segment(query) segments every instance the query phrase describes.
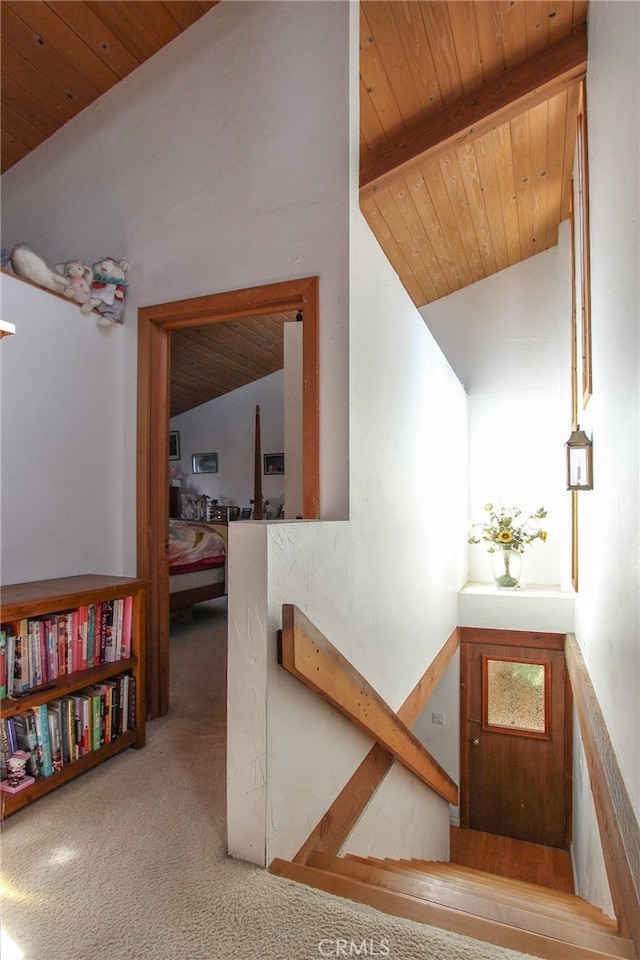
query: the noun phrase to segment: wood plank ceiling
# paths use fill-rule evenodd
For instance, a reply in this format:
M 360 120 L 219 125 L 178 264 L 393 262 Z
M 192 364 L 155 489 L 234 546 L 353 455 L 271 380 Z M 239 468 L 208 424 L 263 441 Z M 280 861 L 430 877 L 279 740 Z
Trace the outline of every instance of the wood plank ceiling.
M 586 0 L 361 0 L 360 85 L 361 210 L 416 306 L 423 306 L 556 244 L 559 222 L 569 216 L 579 88 L 586 71 Z M 200 0 L 52 0 L 2 0 L 0 7 L 2 35 L 2 172 L 10 167 L 217 4 Z M 172 379 L 175 393 L 172 416 L 281 366 L 282 323 L 293 318 L 280 315 L 172 334 Z
M 283 327 L 285 322 L 296 321 L 296 312 L 284 312 L 273 314 L 247 317 L 171 332 L 171 389 L 170 416 L 174 416 L 277 371 L 283 368 Z
M 556 244 L 559 222 L 569 216 L 579 85 L 586 71 L 586 1 L 508 0 L 504 2 L 406 2 L 363 0 L 361 7 L 360 87 L 361 209 L 415 304 L 421 307 Z
M 191 25 L 216 4 L 207 0 L 138 0 L 132 3 L 121 0 L 52 0 L 3 0 L 0 5 L 2 138 L 1 169 L 3 173 Z

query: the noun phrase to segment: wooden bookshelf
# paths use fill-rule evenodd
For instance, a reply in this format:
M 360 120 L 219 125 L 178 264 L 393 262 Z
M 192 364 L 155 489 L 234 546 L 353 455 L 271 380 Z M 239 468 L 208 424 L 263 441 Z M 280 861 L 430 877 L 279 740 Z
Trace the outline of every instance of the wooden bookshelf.
M 135 679 L 135 703 L 132 728 L 118 734 L 114 739 L 76 759 L 72 759 L 51 775 L 38 777 L 34 783 L 15 793 L 0 791 L 1 817 L 6 817 L 128 747 L 142 748 L 145 743 L 146 699 L 145 680 L 146 580 L 88 574 L 72 577 L 2 586 L 0 613 L 0 621 L 3 625 L 60 614 L 86 606 L 131 597 L 131 654 L 129 658 L 97 663 L 85 669 L 65 673 L 17 696 L 7 697 L 0 702 L 0 715 L 3 720 L 26 714 L 34 708 L 59 698 L 64 698 L 93 684 L 98 684 L 125 672 Z

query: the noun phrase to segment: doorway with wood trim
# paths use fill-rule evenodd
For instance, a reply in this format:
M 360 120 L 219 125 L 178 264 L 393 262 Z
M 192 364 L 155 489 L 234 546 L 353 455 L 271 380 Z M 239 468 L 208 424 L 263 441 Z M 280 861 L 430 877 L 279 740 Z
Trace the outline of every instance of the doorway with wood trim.
M 571 841 L 572 701 L 564 660 L 564 636 L 559 634 L 463 628 L 460 667 L 460 771 L 461 827 L 567 850 Z
M 302 499 L 305 519 L 316 519 L 319 514 L 319 378 L 318 355 L 318 277 L 311 277 L 150 306 L 138 310 L 137 502 L 137 553 L 138 575 L 148 580 L 147 628 L 147 711 L 150 719 L 166 714 L 169 703 L 169 595 L 167 549 L 168 541 L 169 495 L 167 468 L 169 453 L 170 331 L 218 323 L 261 313 L 302 310 L 305 318 L 302 347 L 303 401 Z

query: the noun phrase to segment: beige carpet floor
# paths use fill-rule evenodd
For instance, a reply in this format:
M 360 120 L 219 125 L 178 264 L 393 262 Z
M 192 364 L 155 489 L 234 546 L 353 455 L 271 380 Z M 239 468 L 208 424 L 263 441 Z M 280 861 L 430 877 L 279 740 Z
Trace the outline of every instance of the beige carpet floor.
M 198 606 L 192 623 L 182 623 L 172 630 L 171 675 L 171 709 L 167 716 L 148 725 L 148 744 L 142 751 L 128 750 L 8 819 L 2 833 L 3 960 L 316 960 L 323 957 L 365 956 L 407 960 L 515 960 L 523 955 L 409 921 L 404 921 L 273 876 L 266 871 L 226 857 L 225 802 L 225 708 L 226 608 L 224 600 Z

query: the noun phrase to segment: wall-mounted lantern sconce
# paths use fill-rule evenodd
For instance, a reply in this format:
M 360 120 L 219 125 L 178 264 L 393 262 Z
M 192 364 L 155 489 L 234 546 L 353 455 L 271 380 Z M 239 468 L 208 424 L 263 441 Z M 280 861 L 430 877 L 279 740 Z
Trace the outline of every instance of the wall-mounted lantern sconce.
M 592 442 L 587 436 L 585 432 L 577 424 L 566 444 L 567 452 L 567 489 L 576 491 L 593 489 Z

